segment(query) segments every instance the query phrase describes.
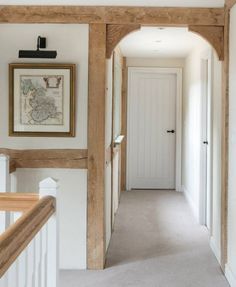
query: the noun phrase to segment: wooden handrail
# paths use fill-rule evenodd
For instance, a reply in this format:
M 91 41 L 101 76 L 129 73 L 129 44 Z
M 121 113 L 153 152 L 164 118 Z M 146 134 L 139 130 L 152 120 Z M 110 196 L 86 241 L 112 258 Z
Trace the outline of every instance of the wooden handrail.
M 46 196 L 39 200 L 31 209 L 26 212 L 11 226 L 0 236 L 0 279 L 11 265 L 17 258 L 39 231 L 55 211 L 56 205 L 56 199 L 51 196 Z
M 9 173 L 12 173 L 16 171 L 16 162 L 15 161 L 11 159 L 10 162 L 9 169 Z
M 28 210 L 39 201 L 39 195 L 35 193 L 36 194 L 30 193 L 0 193 L 0 211 L 24 212 Z

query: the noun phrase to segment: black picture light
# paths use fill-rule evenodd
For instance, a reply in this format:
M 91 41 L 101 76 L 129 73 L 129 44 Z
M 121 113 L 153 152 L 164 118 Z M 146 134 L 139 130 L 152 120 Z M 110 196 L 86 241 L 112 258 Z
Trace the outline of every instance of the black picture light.
M 39 49 L 45 49 L 46 47 L 46 38 L 44 37 L 38 36 L 37 43 L 37 50 L 21 50 L 20 49 L 18 58 L 56 58 L 57 56 L 57 51 L 53 51 L 47 50 L 43 51 Z

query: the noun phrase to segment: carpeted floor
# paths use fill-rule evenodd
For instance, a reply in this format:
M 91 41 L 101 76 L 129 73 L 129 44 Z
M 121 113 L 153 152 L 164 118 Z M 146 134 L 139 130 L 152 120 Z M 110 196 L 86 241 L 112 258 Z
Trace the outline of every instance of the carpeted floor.
M 107 261 L 107 268 L 103 271 L 62 271 L 60 274 L 60 287 L 139 287 L 225 287 L 229 286 L 209 246 L 207 230 L 196 223 L 185 199 L 182 193 L 178 193 L 173 191 L 131 191 L 122 194 L 120 206 L 116 217 L 115 228 L 108 252 Z

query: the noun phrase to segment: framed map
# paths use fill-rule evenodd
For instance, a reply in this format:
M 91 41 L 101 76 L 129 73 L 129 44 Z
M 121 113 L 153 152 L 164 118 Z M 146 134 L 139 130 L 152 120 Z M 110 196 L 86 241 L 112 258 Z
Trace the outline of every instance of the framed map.
M 60 136 L 66 136 L 71 137 L 75 136 L 75 64 L 9 64 L 9 90 L 10 94 L 9 107 L 9 136 L 43 136 L 47 137 Z

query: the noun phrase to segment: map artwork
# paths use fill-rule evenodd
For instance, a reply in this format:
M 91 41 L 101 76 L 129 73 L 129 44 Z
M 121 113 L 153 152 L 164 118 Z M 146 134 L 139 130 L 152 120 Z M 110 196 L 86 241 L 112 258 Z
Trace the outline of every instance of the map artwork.
M 64 83 L 64 77 L 60 75 L 48 75 L 50 76 L 40 75 L 21 75 L 20 78 L 20 85 L 21 89 L 20 96 L 20 120 L 21 124 L 26 125 L 63 125 L 63 109 L 64 91 L 63 87 Z

